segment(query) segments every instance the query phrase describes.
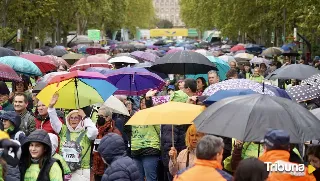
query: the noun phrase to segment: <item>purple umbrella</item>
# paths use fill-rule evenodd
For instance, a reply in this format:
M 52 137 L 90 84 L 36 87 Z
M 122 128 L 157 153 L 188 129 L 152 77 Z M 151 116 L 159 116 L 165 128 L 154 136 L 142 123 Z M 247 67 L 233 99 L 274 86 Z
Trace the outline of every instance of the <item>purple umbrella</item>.
M 158 56 L 152 53 L 140 51 L 135 51 L 131 53 L 131 55 L 138 59 L 145 61 L 154 62 L 159 58 Z
M 143 68 L 134 68 L 127 67 L 115 70 L 114 70 L 104 75 L 107 77 L 108 82 L 109 82 L 118 88 L 118 89 L 115 93 L 115 94 L 126 95 L 133 95 L 137 96 L 142 95 L 148 92 L 150 89 L 157 90 L 161 91 L 163 86 L 165 85 L 165 83 L 163 79 L 156 74 L 149 71 Z

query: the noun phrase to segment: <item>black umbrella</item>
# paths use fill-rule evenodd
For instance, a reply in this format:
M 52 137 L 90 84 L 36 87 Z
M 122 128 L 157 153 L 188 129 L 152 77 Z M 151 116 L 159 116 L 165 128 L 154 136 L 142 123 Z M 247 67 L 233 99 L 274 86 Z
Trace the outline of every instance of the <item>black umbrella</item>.
M 310 100 L 318 98 L 320 95 L 320 89 L 317 87 L 310 85 L 298 85 L 290 88 L 287 92 L 290 97 L 297 102 L 301 102 Z
M 136 47 L 132 44 L 121 44 L 116 47 L 119 48 L 126 50 L 134 50 L 135 48 Z
M 267 76 L 266 79 L 294 79 L 303 80 L 308 78 L 315 74 L 316 74 L 320 73 L 320 71 L 317 69 L 311 66 L 302 64 L 290 64 L 292 65 L 287 65 L 276 70 Z
M 62 57 L 63 55 L 68 54 L 68 51 L 64 50 L 66 49 L 57 48 L 53 48 L 45 52 L 45 55 L 53 55 L 58 57 Z
M 320 122 L 310 111 L 296 103 L 288 99 L 260 94 L 251 94 L 253 95 L 248 95 L 232 97 L 221 100 L 210 106 L 193 121 L 199 132 L 233 138 L 246 142 L 259 142 L 264 139 L 264 135 L 270 128 L 275 129 L 280 129 L 284 130 L 290 134 L 290 143 L 303 143 L 307 141 L 320 138 Z
M 163 40 L 158 40 L 158 41 L 153 44 L 153 45 L 158 46 L 162 46 L 168 44 Z
M 202 74 L 206 73 L 211 70 L 214 70 L 218 71 L 218 70 L 214 64 L 206 57 L 202 54 L 191 51 L 177 51 L 179 52 L 170 53 L 161 58 L 157 60 L 153 66 L 152 65 L 151 70 L 168 74 Z
M 17 56 L 17 54 L 13 51 L 7 48 L 1 47 L 0 48 L 0 57 L 9 56 Z
M 320 118 L 320 108 L 315 109 L 311 110 L 311 114 L 312 112 L 319 120 Z
M 157 71 L 150 70 L 150 67 L 155 63 L 150 62 L 146 62 L 148 61 L 142 63 L 136 64 L 133 66 L 131 67 L 140 68 L 145 68 L 151 72 L 156 74 L 162 78 L 163 79 L 169 78 L 168 77 L 168 75 L 163 73 L 155 72 Z

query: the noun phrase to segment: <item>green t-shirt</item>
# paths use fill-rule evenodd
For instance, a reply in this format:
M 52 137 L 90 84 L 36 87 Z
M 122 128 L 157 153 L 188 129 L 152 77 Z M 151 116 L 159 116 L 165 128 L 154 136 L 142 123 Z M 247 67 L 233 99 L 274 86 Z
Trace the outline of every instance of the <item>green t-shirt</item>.
M 71 171 L 69 167 L 66 162 L 62 156 L 56 153 L 53 155 L 53 159 L 54 158 L 60 161 L 62 165 L 64 171 L 64 175 L 67 175 L 71 173 Z
M 81 168 L 84 169 L 89 169 L 90 167 L 90 158 L 91 144 L 91 140 L 88 138 L 86 132 L 85 134 L 80 142 L 80 146 L 82 147 L 81 157 L 82 159 L 81 164 Z M 62 125 L 62 126 L 61 130 L 59 134 L 60 138 L 60 155 L 62 155 L 62 148 L 66 140 L 67 129 L 68 129 L 66 125 Z M 84 130 L 80 132 L 70 132 L 70 141 L 76 141 L 77 139 Z M 86 154 L 84 157 L 82 156 L 85 154 Z
M 39 164 L 31 164 L 29 168 L 27 169 L 24 177 L 24 181 L 36 181 L 38 176 L 40 172 L 40 169 Z M 51 168 L 49 174 L 50 181 L 63 181 L 62 175 L 62 171 L 58 163 L 54 163 Z

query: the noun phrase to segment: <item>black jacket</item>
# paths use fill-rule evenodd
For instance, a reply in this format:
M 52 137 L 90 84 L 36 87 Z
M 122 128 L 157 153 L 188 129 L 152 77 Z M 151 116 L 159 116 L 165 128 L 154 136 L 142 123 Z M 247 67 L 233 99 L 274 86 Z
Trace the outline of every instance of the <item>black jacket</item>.
M 51 156 L 52 151 L 52 147 L 51 143 L 50 138 L 47 132 L 44 130 L 37 129 L 28 136 L 26 140 L 22 146 L 22 153 L 19 166 L 20 168 L 20 180 L 23 181 L 26 171 L 30 165 L 31 163 L 31 158 L 29 150 L 29 146 L 31 142 L 39 142 L 45 145 L 46 149 L 45 155 L 43 157 L 43 165 L 38 176 L 37 181 L 50 181 L 49 174 L 52 165 L 56 162 L 60 165 L 61 170 L 63 171 L 62 167 L 59 161 L 58 161 Z M 61 177 L 63 178 L 63 173 L 62 173 Z

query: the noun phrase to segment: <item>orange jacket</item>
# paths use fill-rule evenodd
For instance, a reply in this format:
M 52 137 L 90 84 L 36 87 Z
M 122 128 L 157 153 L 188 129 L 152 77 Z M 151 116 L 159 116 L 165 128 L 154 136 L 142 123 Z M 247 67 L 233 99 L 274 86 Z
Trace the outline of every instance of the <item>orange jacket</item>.
M 193 166 L 181 173 L 179 173 L 175 176 L 174 181 L 205 181 L 209 180 L 220 181 L 232 181 L 232 176 L 222 170 L 222 165 L 216 161 L 214 160 L 203 160 L 197 159 L 195 162 L 194 166 Z
M 283 172 L 277 171 L 279 172 L 270 172 L 268 179 L 268 181 L 316 181 L 315 177 L 313 175 L 309 175 L 307 167 L 304 168 L 304 173 L 298 172 Z M 260 160 L 264 162 L 270 162 L 274 163 L 276 162 L 280 162 L 281 164 L 288 165 L 288 168 L 290 167 L 289 165 L 296 165 L 296 163 L 293 163 L 289 162 L 290 153 L 288 151 L 282 150 L 271 150 L 273 151 L 268 151 L 259 157 Z

